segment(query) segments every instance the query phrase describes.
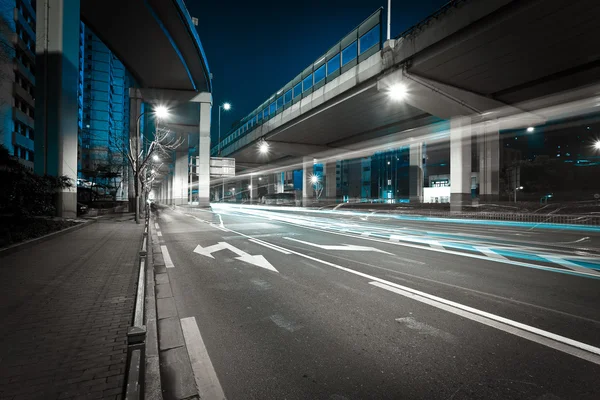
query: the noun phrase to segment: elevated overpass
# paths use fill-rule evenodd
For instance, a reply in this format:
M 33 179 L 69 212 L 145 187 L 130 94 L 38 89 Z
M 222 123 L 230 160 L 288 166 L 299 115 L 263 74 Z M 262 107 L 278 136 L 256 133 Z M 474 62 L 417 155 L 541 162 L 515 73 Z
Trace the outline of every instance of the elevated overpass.
M 311 173 L 313 157 L 326 164 L 326 182 L 335 181 L 335 160 L 368 155 L 398 145 L 410 145 L 412 170 L 411 198 L 419 201 L 423 184 L 421 143 L 443 140 L 450 141 L 451 201 L 458 206 L 471 200 L 471 158 L 473 150 L 480 154 L 478 170 L 482 197 L 498 197 L 499 131 L 543 124 L 549 117 L 546 111 L 557 105 L 595 96 L 600 78 L 600 49 L 590 45 L 588 38 L 600 36 L 600 26 L 595 22 L 600 16 L 600 3 L 593 0 L 578 0 L 567 2 L 559 0 L 457 0 L 451 2 L 432 16 L 367 54 L 361 54 L 361 39 L 376 25 L 381 29 L 381 16 L 376 13 L 244 119 L 211 152 L 235 158 L 241 173 L 286 170 L 285 165 L 303 166 L 305 180 Z M 355 62 L 329 75 L 329 61 L 344 55 L 356 42 L 358 52 Z M 390 91 L 399 87 L 405 92 L 401 102 L 390 100 Z M 295 88 L 312 74 L 312 81 L 296 96 Z M 317 86 L 316 75 L 325 64 L 325 78 Z M 257 151 L 258 143 L 269 144 L 268 155 Z M 327 197 L 335 197 L 335 185 L 326 184 Z M 292 89 L 292 101 L 284 96 Z M 591 102 L 588 109 L 580 112 L 594 112 Z
M 35 168 L 37 173 L 70 176 L 75 182 L 77 173 L 78 97 L 82 95 L 79 80 L 79 38 L 80 20 L 93 30 L 134 76 L 139 87 L 130 90 L 130 138 L 138 149 L 137 123 L 145 111 L 144 103 L 166 105 L 173 110 L 172 128 L 195 141 L 186 142 L 175 162 L 175 177 L 170 179 L 172 192 L 178 193 L 187 192 L 187 171 L 188 147 L 197 148 L 201 162 L 199 166 L 199 195 L 201 203 L 208 204 L 209 192 L 208 166 L 210 145 L 211 77 L 208 63 L 194 25 L 182 0 L 39 0 L 37 4 L 36 83 L 36 153 Z M 76 191 L 66 190 L 59 195 L 59 215 L 74 216 L 76 209 Z

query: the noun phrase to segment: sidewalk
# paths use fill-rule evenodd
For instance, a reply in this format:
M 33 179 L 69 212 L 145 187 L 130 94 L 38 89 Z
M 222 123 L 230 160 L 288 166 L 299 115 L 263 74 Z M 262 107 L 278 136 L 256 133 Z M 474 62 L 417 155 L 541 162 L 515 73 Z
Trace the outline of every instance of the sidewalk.
M 0 257 L 0 362 L 0 399 L 121 399 L 123 394 L 127 352 L 127 330 L 132 321 L 137 279 L 137 258 L 142 239 L 144 224 L 136 225 L 131 214 L 106 216 L 80 229 L 7 255 Z

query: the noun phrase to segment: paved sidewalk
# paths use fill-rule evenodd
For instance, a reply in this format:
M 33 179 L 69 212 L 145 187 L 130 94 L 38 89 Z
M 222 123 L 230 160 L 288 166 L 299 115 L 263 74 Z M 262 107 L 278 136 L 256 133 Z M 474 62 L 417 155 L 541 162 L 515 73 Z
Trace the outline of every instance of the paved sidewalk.
M 137 280 L 137 255 L 142 242 L 143 224 L 136 225 L 131 214 L 105 216 L 81 229 L 35 245 L 0 258 L 0 373 L 0 399 L 121 399 L 123 394 L 127 352 L 126 332 L 132 322 Z

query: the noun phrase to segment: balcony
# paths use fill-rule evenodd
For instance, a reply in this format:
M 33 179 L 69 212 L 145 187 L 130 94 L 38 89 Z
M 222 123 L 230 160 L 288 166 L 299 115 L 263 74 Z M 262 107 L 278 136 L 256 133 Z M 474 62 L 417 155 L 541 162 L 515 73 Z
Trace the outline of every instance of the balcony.
M 17 47 L 23 51 L 23 52 L 29 59 L 32 64 L 35 64 L 35 55 L 34 53 L 20 37 L 15 33 L 13 35 L 13 42 Z
M 14 61 L 14 69 L 16 70 L 23 76 L 33 85 L 35 86 L 35 77 L 31 70 L 26 67 L 22 62 L 16 59 Z
M 20 110 L 20 109 L 13 107 L 13 119 L 14 119 L 23 123 L 29 127 L 33 129 L 34 127 L 34 119 Z
M 13 93 L 17 95 L 18 96 L 30 106 L 35 109 L 35 101 L 29 92 L 25 90 L 25 89 L 15 82 L 13 82 Z
M 12 143 L 32 151 L 34 151 L 34 142 L 33 140 L 28 138 L 17 132 L 13 132 Z

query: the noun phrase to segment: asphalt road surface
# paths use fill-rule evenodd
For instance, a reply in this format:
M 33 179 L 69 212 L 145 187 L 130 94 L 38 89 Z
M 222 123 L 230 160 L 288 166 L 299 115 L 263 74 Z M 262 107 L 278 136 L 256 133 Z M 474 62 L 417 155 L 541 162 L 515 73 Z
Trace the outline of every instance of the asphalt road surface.
M 187 325 L 197 324 L 200 335 L 187 343 L 205 369 L 216 374 L 196 374 L 203 398 L 252 399 L 600 399 L 600 229 L 567 228 L 499 223 L 449 222 L 437 219 L 407 219 L 358 213 L 340 213 L 214 204 L 212 211 L 162 209 L 157 222 L 161 244 L 167 248 L 167 268 L 179 316 Z

